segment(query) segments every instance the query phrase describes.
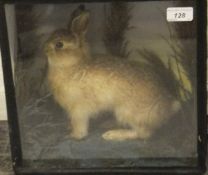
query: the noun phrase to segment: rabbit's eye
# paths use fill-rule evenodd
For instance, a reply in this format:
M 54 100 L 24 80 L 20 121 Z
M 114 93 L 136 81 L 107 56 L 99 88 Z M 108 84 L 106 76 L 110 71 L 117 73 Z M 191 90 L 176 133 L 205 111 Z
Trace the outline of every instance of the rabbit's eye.
M 62 49 L 64 45 L 63 42 L 60 41 L 56 43 L 55 46 L 57 49 Z

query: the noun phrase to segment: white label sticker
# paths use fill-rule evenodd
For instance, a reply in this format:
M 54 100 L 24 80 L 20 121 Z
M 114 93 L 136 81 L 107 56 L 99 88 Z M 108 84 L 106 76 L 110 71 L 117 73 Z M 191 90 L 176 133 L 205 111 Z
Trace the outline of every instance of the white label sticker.
M 177 22 L 192 21 L 193 19 L 193 7 L 170 7 L 172 8 L 167 8 L 167 21 L 172 22 Z

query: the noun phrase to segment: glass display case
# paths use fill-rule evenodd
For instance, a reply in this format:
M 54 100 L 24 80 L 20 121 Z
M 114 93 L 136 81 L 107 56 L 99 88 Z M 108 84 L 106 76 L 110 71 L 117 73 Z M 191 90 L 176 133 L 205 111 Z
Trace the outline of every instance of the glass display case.
M 179 174 L 202 174 L 205 170 L 206 144 L 206 6 L 205 0 L 165 0 L 103 1 L 93 0 L 89 1 L 51 0 L 42 1 L 30 0 L 6 0 L 1 2 L 0 11 L 0 36 L 4 76 L 10 132 L 13 165 L 15 173 L 19 175 L 30 174 L 109 173 Z

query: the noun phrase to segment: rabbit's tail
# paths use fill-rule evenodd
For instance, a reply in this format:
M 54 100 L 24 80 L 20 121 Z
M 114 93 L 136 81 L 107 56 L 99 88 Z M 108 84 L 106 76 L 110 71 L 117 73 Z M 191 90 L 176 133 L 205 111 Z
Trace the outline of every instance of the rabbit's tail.
M 173 100 L 172 107 L 172 112 L 174 113 L 178 112 L 181 108 L 182 106 L 180 101 L 176 100 L 174 102 Z

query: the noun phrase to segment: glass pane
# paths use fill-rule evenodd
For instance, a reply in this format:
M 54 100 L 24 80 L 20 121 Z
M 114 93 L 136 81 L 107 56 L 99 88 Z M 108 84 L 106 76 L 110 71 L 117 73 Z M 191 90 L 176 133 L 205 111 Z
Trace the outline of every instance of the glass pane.
M 196 96 L 196 30 L 195 1 L 140 1 L 136 2 L 105 2 L 54 4 L 28 4 L 6 5 L 7 18 L 13 67 L 15 88 L 22 147 L 23 158 L 26 165 L 36 167 L 50 167 L 81 168 L 102 167 L 106 168 L 113 167 L 159 166 L 163 167 L 178 166 L 195 166 L 197 162 L 197 119 Z

